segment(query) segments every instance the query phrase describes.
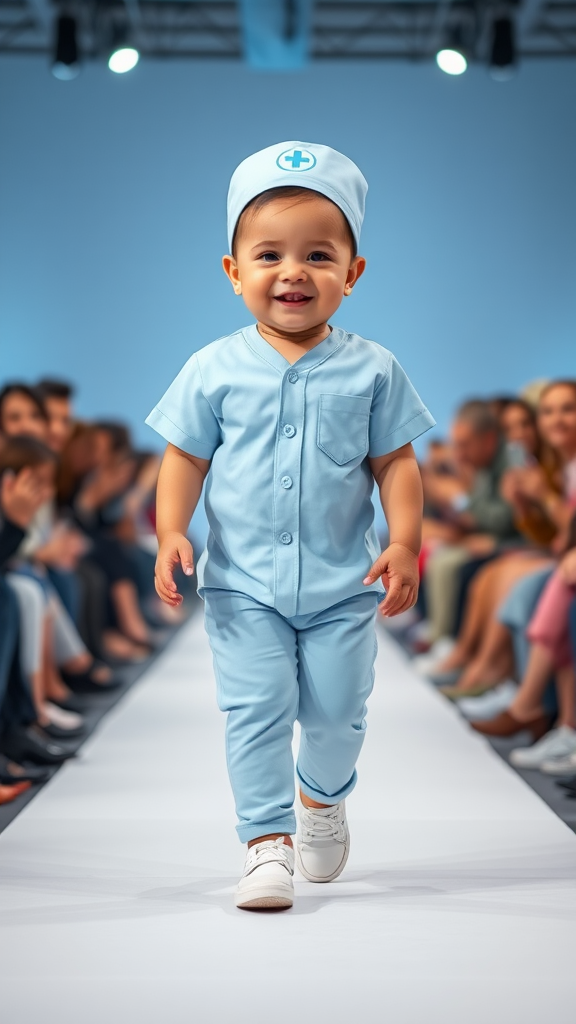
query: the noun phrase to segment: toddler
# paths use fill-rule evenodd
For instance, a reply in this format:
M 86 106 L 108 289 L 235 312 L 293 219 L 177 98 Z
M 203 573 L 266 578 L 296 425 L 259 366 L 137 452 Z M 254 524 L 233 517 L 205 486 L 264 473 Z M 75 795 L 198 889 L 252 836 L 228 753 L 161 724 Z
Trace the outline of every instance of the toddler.
M 366 703 L 374 682 L 376 608 L 386 588 L 382 611 L 390 617 L 410 608 L 417 598 L 422 502 L 421 480 L 411 442 L 435 423 L 392 354 L 378 344 L 329 324 L 344 296 L 350 295 L 366 265 L 358 250 L 367 184 L 355 163 L 323 145 L 285 141 L 250 156 L 234 171 L 228 195 L 228 254 L 222 264 L 236 294 L 241 296 L 257 323 L 207 345 L 191 357 L 147 420 L 168 442 L 158 482 L 156 591 L 172 607 L 181 602 L 172 574 L 179 563 L 191 575 L 194 555 L 185 534 L 204 485 L 209 537 L 198 567 L 198 588 L 205 604 L 205 622 L 213 654 L 219 707 L 228 713 L 226 729 L 227 762 L 237 810 L 239 838 L 248 844 L 246 865 L 236 893 L 236 907 L 247 909 L 292 907 L 294 861 L 311 882 L 330 882 L 342 872 L 350 852 L 344 800 L 356 785 L 356 764 L 364 738 Z M 371 499 L 375 481 L 391 533 L 389 547 L 380 554 Z M 296 719 L 301 726 L 296 805 L 291 740 Z

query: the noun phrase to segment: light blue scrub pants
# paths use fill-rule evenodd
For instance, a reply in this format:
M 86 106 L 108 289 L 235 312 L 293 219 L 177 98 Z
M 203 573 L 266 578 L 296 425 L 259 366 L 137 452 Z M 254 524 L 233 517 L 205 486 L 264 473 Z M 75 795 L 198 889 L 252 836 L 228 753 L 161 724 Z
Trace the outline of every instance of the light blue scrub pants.
M 205 623 L 213 654 L 219 707 L 228 714 L 226 729 L 227 763 L 239 821 L 237 829 L 240 840 L 246 842 L 273 833 L 295 834 L 296 824 L 293 807 L 295 791 L 291 740 L 296 719 L 301 725 L 301 740 L 296 771 L 302 792 L 320 803 L 335 804 L 348 795 L 356 785 L 356 762 L 364 740 L 366 700 L 372 690 L 377 647 L 374 623 L 379 594 L 368 591 L 319 612 L 287 618 L 243 593 L 213 589 L 204 589 Z

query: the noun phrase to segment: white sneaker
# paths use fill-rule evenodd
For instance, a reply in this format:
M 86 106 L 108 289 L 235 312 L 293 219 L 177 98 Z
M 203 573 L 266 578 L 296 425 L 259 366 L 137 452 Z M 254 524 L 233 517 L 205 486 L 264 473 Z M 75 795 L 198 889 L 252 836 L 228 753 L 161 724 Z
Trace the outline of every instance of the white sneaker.
M 281 839 L 267 840 L 249 848 L 243 875 L 238 885 L 235 896 L 235 906 L 242 909 L 283 909 L 293 906 L 294 890 L 293 882 L 294 864 L 294 850 Z
M 540 741 L 528 748 L 519 748 L 512 751 L 509 756 L 510 761 L 515 767 L 530 769 L 539 769 L 544 763 L 554 759 L 563 758 L 576 751 L 576 730 L 565 725 L 548 732 Z
M 541 764 L 540 769 L 543 773 L 558 776 L 571 776 L 576 775 L 576 751 L 562 757 L 552 758 L 545 761 Z
M 447 637 L 441 637 L 433 643 L 429 651 L 424 654 L 417 655 L 412 659 L 411 664 L 418 674 L 427 677 L 432 672 L 438 669 L 441 663 L 451 654 L 456 642 L 453 638 Z
M 340 875 L 348 859 L 350 843 L 344 800 L 327 808 L 309 808 L 303 805 L 299 794 L 296 803 L 297 820 L 296 861 L 299 870 L 306 879 L 313 882 L 330 882 Z
M 503 711 L 508 709 L 512 703 L 517 692 L 517 684 L 511 680 L 506 680 L 481 696 L 461 698 L 457 702 L 458 709 L 468 721 L 486 721 L 495 717 Z

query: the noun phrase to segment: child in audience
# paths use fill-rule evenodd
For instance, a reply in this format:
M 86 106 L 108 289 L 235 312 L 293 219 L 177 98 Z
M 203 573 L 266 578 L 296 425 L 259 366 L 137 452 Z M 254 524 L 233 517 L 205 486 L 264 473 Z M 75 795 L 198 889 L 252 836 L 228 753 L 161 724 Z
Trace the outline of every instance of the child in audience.
M 206 625 L 214 656 L 220 707 L 227 712 L 227 756 L 239 821 L 237 834 L 249 846 L 245 870 L 236 894 L 236 906 L 247 909 L 293 905 L 294 780 L 291 743 L 294 720 L 301 721 L 302 735 L 297 768 L 297 856 L 299 869 L 309 881 L 329 882 L 342 872 L 350 849 L 344 799 L 356 785 L 356 764 L 365 732 L 365 703 L 373 684 L 375 610 L 385 588 L 384 614 L 393 616 L 413 606 L 417 596 L 422 503 L 421 481 L 411 442 L 434 422 L 394 357 L 379 345 L 330 325 L 329 320 L 363 273 L 366 262 L 357 252 L 367 184 L 357 167 L 346 157 L 322 145 L 279 143 L 248 158 L 234 172 L 228 198 L 229 253 L 222 263 L 236 295 L 241 295 L 257 323 L 203 348 L 191 358 L 147 420 L 168 442 L 158 484 L 157 526 L 160 545 L 156 569 L 158 594 L 171 606 L 180 601 L 172 575 L 178 562 L 191 574 L 193 554 L 185 533 L 205 481 L 210 536 L 199 566 L 199 589 L 205 601 Z M 390 529 L 390 545 L 379 554 L 371 497 L 375 480 Z

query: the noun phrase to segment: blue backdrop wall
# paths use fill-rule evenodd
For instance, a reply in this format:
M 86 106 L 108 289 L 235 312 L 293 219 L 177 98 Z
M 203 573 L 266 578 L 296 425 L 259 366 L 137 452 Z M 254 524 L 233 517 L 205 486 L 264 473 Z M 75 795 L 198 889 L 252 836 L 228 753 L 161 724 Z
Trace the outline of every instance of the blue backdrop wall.
M 53 80 L 41 58 L 3 58 L 0 62 L 0 256 L 1 378 L 62 374 L 78 383 L 78 410 L 83 415 L 121 416 L 130 421 L 139 444 L 158 445 L 142 420 L 191 352 L 250 320 L 219 269 L 225 242 L 225 195 L 231 170 L 248 153 L 276 141 L 298 138 L 326 143 L 345 151 L 359 163 L 370 183 L 363 247 L 369 268 L 353 297 L 344 303 L 334 322 L 382 342 L 399 356 L 444 430 L 451 408 L 464 395 L 516 389 L 530 378 L 576 372 L 576 133 L 574 129 L 575 62 L 527 63 L 513 81 L 499 85 L 480 67 L 455 80 L 442 75 L 434 65 L 322 65 L 294 75 L 257 73 L 235 64 L 142 62 L 133 73 L 121 78 L 93 63 L 71 84 Z

